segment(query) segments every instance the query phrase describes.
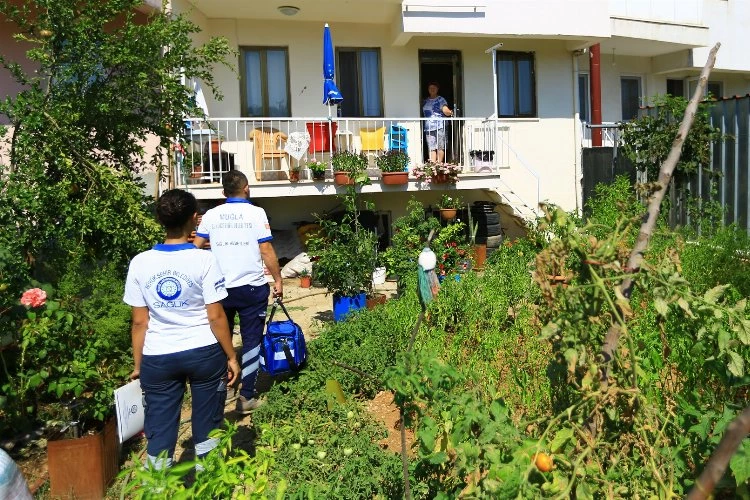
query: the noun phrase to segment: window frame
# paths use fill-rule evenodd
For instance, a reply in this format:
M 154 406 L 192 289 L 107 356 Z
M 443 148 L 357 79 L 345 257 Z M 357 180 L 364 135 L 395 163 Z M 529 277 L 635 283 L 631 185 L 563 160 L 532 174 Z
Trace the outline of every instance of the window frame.
M 497 107 L 496 111 L 498 118 L 538 118 L 539 114 L 538 109 L 536 59 L 536 52 L 506 51 L 496 51 L 495 70 L 497 91 Z M 509 115 L 500 113 L 500 96 L 501 90 L 499 65 L 503 56 L 508 56 L 512 58 L 514 70 L 514 104 L 515 114 Z M 530 60 L 531 64 L 531 82 L 530 86 L 532 102 L 532 112 L 527 114 L 519 112 L 520 106 L 519 79 L 518 64 L 519 60 Z
M 240 76 L 239 80 L 240 88 L 240 116 L 250 118 L 270 118 L 268 94 L 267 51 L 280 50 L 284 50 L 285 60 L 286 92 L 286 99 L 289 113 L 285 116 L 271 117 L 274 118 L 290 118 L 292 114 L 291 87 L 289 56 L 289 46 L 245 46 L 243 45 L 239 47 L 239 64 Z M 248 113 L 247 90 L 247 69 L 245 65 L 245 52 L 258 51 L 261 55 L 260 59 L 261 71 L 261 94 L 263 111 L 261 115 L 255 116 Z
M 619 77 L 620 89 L 621 121 L 629 121 L 637 119 L 639 111 L 638 110 L 642 107 L 645 93 L 644 90 L 644 79 L 642 75 L 622 74 Z M 624 104 L 622 98 L 622 84 L 623 80 L 633 80 L 638 82 L 638 93 L 637 100 L 638 98 L 637 108 L 635 114 L 632 118 L 625 118 L 623 111 Z
M 578 88 L 578 107 L 577 111 L 579 115 L 579 121 L 587 123 L 590 123 L 591 116 L 590 109 L 591 105 L 590 98 L 590 73 L 583 71 L 579 71 L 577 80 Z M 581 79 L 585 80 L 584 90 L 585 96 L 585 102 L 581 102 Z
M 342 47 L 336 47 L 335 53 L 336 63 L 336 82 L 339 83 L 342 81 L 341 77 L 340 52 L 355 52 L 357 64 L 355 75 L 357 80 L 358 106 L 359 112 L 358 116 L 346 116 L 346 118 L 380 118 L 384 117 L 385 99 L 383 80 L 383 71 L 382 52 L 380 47 L 354 47 L 346 46 Z M 360 53 L 363 51 L 374 51 L 377 53 L 378 65 L 378 82 L 380 94 L 380 109 L 378 114 L 370 116 L 364 116 L 362 112 L 364 108 L 360 69 Z M 344 99 L 348 98 L 345 94 Z

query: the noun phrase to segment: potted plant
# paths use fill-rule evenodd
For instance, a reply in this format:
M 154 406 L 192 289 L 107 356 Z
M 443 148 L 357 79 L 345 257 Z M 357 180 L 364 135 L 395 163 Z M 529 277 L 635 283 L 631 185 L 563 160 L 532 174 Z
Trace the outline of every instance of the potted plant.
M 334 172 L 334 177 L 336 185 L 360 185 L 369 183 L 369 178 L 366 171 L 368 162 L 367 158 L 364 154 L 360 154 L 349 151 L 338 151 L 332 155 L 332 164 Z
M 428 184 L 432 183 L 436 184 L 455 183 L 458 181 L 458 176 L 462 169 L 457 165 L 449 163 L 432 162 L 428 162 L 420 166 L 415 167 L 411 173 L 420 181 Z
M 309 271 L 305 268 L 306 269 L 302 269 L 299 273 L 300 285 L 301 288 L 310 288 L 312 283 L 312 278 Z
M 319 218 L 321 230 L 308 240 L 308 252 L 315 262 L 314 267 L 315 280 L 327 288 L 333 295 L 333 309 L 334 321 L 342 321 L 350 312 L 366 307 L 366 293 L 372 288 L 372 274 L 375 264 L 378 239 L 375 233 L 364 228 L 359 221 L 359 213 L 357 205 L 357 195 L 354 186 L 350 186 L 343 197 L 346 211 L 341 221 Z
M 295 166 L 290 166 L 289 173 L 289 181 L 295 183 L 299 181 L 300 179 L 300 170 L 301 170 L 299 165 Z
M 408 165 L 410 161 L 409 157 L 404 151 L 398 150 L 391 150 L 386 153 L 377 157 L 376 162 L 377 167 L 381 170 L 381 174 L 383 184 L 388 185 L 400 185 L 407 184 L 408 180 Z
M 443 194 L 437 205 L 440 211 L 441 218 L 444 220 L 450 220 L 455 219 L 457 214 L 457 210 L 462 207 L 463 203 L 460 197 Z
M 307 163 L 307 168 L 309 168 L 311 172 L 313 180 L 324 180 L 327 167 L 328 164 L 314 160 Z
M 478 270 L 482 269 L 486 260 L 486 251 L 487 247 L 485 243 L 480 244 L 476 242 L 476 238 L 478 230 L 479 224 L 478 222 L 472 223 L 471 217 L 471 213 L 469 210 L 470 237 L 470 241 L 473 249 L 474 269 Z

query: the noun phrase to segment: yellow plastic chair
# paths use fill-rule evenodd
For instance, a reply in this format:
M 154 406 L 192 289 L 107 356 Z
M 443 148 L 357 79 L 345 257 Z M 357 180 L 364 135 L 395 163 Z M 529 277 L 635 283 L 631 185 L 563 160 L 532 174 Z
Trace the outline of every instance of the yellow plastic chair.
M 385 149 L 384 145 L 385 127 L 381 127 L 374 130 L 361 129 L 360 131 L 361 147 L 363 152 L 379 152 Z

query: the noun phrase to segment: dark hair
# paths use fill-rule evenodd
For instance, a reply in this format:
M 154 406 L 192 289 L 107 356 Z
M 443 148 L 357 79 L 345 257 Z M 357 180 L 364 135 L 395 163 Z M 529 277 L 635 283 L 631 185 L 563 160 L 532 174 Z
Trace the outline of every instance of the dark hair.
M 163 193 L 156 204 L 156 215 L 159 222 L 165 229 L 172 230 L 182 228 L 197 210 L 197 201 L 193 194 L 180 189 L 172 189 Z
M 438 89 L 440 88 L 440 84 L 436 81 L 430 81 L 427 85 L 427 87 L 435 85 Z
M 231 170 L 223 175 L 222 184 L 225 196 L 231 196 L 240 194 L 246 185 L 248 185 L 248 180 L 244 173 L 237 170 Z

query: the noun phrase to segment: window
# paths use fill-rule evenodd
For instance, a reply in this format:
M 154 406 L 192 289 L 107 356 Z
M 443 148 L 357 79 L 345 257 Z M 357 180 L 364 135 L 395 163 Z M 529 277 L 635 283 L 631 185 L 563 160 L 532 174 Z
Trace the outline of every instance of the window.
M 684 97 L 684 81 L 680 79 L 667 79 L 666 81 L 667 89 L 667 93 L 675 97 Z
M 337 83 L 344 99 L 339 106 L 341 116 L 348 117 L 383 117 L 383 107 L 380 60 L 380 50 L 376 48 L 338 48 L 337 53 L 337 65 L 338 72 Z
M 288 53 L 286 48 L 267 48 L 257 47 L 251 48 L 243 47 L 240 54 L 241 88 L 241 96 L 242 116 L 257 117 L 290 117 L 290 108 L 288 60 Z
M 536 102 L 535 73 L 534 53 L 522 53 L 498 51 L 496 57 L 498 116 L 503 117 L 537 117 Z
M 704 95 L 711 95 L 715 99 L 723 97 L 723 83 L 719 81 L 708 81 Z M 691 98 L 697 87 L 698 81 L 695 79 L 689 81 L 689 92 Z
M 623 121 L 631 120 L 637 118 L 641 100 L 641 77 L 620 77 L 621 87 L 621 95 L 622 117 Z
M 590 122 L 590 110 L 589 87 L 589 75 L 586 73 L 579 73 L 578 78 L 578 107 L 579 119 L 584 122 Z

